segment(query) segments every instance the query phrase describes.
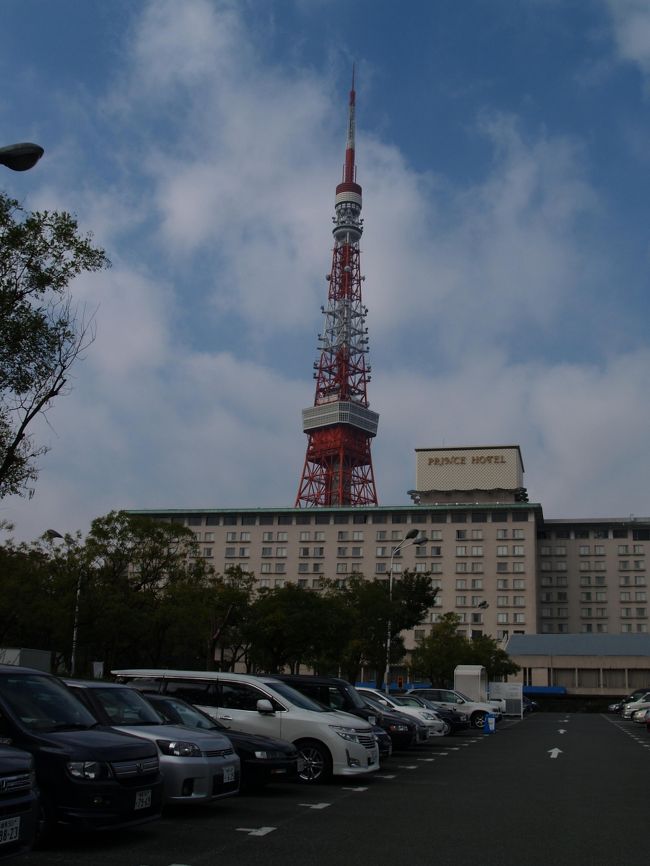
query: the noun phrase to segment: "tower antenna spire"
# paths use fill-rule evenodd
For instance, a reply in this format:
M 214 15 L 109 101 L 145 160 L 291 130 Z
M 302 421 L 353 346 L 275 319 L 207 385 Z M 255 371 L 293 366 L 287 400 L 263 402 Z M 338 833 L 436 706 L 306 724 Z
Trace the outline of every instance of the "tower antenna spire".
M 355 70 L 353 65 L 343 179 L 336 187 L 333 235 L 334 243 L 331 272 L 327 276 L 329 286 L 327 307 L 321 308 L 326 321 L 320 340 L 320 360 L 314 363 L 316 385 L 314 405 L 303 410 L 303 430 L 309 437 L 305 461 L 295 507 L 352 506 L 378 505 L 370 451 L 370 440 L 376 435 L 379 415 L 369 409 L 367 390 L 371 368 L 366 362 L 368 340 L 365 319 L 367 308 L 362 304 L 359 242 L 363 231 L 361 186 L 356 182 L 355 151 Z

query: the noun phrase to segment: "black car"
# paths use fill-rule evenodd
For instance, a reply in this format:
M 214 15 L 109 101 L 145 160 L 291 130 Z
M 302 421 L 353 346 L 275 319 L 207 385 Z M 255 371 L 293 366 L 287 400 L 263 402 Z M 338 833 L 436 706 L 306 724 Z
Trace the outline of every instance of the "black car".
M 161 817 L 162 781 L 156 747 L 142 739 L 101 726 L 69 690 L 55 677 L 37 670 L 9 665 L 0 665 L 0 740 L 32 754 L 39 793 L 41 829 L 44 833 L 57 823 L 85 830 L 104 829 L 136 825 Z
M 225 736 L 231 743 L 241 762 L 241 788 L 259 787 L 270 782 L 296 780 L 303 763 L 298 751 L 293 744 L 281 739 L 252 734 L 227 728 L 212 717 L 180 698 L 170 695 L 144 693 L 143 697 L 150 703 L 165 720 L 172 724 L 212 731 L 217 731 Z
M 38 800 L 31 754 L 11 747 L 0 747 L 0 859 L 27 851 L 33 846 L 36 837 L 38 817 Z
M 402 718 L 386 719 L 386 715 L 383 711 L 378 713 L 376 707 L 370 707 L 365 700 L 351 684 L 342 678 L 312 675 L 274 674 L 274 678 L 285 682 L 308 697 L 333 710 L 345 712 L 355 715 L 384 730 L 389 736 L 393 746 L 403 746 L 415 738 L 415 729 L 405 728 Z M 383 747 L 378 738 L 381 756 Z
M 402 749 L 428 741 L 428 732 L 425 725 L 420 723 L 413 717 L 388 709 L 371 697 L 364 695 L 363 699 L 367 706 L 376 716 L 377 722 L 389 735 L 395 749 Z
M 391 738 L 387 731 L 378 725 L 374 725 L 372 729 L 377 741 L 380 759 L 392 756 L 393 746 Z

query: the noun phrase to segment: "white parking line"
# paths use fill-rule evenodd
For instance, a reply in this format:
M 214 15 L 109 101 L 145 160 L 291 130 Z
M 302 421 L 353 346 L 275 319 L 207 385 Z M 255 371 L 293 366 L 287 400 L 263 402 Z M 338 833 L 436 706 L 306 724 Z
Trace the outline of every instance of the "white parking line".
M 264 836 L 271 832 L 275 831 L 278 828 L 274 827 L 262 827 L 258 828 L 236 828 L 236 831 L 244 832 L 252 836 Z M 180 866 L 180 864 L 172 864 L 172 866 Z

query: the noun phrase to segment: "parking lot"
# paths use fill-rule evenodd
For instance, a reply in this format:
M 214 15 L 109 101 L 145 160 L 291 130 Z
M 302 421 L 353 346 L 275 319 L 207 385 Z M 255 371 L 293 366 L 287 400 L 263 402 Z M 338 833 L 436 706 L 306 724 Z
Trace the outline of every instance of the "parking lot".
M 523 720 L 504 720 L 495 734 L 468 732 L 396 753 L 372 776 L 314 787 L 291 784 L 273 785 L 259 793 L 232 798 L 206 807 L 169 809 L 161 821 L 133 831 L 87 838 L 60 835 L 47 849 L 31 853 L 20 860 L 27 866 L 70 866 L 114 864 L 118 866 L 199 866 L 220 863 L 236 866 L 311 863 L 330 866 L 366 860 L 373 864 L 406 864 L 420 866 L 434 862 L 491 866 L 515 864 L 613 864 L 624 850 L 638 850 L 646 834 L 650 738 L 642 728 L 605 715 L 570 715 L 540 712 Z

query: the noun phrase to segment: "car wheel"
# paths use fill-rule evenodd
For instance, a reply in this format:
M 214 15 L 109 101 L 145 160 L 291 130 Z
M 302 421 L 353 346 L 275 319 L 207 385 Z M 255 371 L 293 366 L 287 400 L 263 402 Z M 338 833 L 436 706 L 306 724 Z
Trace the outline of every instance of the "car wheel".
M 303 770 L 299 772 L 298 777 L 301 782 L 307 784 L 317 784 L 322 783 L 330 779 L 332 775 L 332 758 L 327 748 L 320 742 L 313 740 L 302 740 L 295 743 L 304 762 Z
M 482 729 L 485 727 L 487 714 L 484 712 L 476 712 L 471 718 L 472 725 L 477 729 Z
M 450 735 L 451 731 L 451 725 L 448 721 L 444 720 L 443 719 L 443 724 L 444 726 L 442 732 L 442 736 L 446 736 Z

